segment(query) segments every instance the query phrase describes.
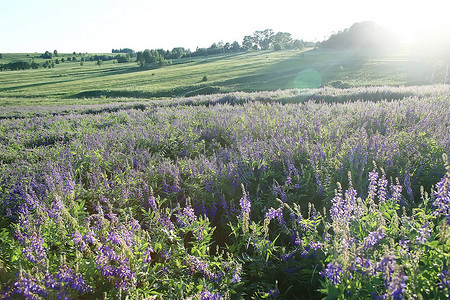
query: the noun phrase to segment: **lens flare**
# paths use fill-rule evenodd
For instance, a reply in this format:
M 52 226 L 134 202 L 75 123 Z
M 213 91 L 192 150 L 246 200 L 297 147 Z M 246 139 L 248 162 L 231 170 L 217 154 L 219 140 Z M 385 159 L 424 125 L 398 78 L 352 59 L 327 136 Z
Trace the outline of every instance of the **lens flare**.
M 319 88 L 322 84 L 322 77 L 319 72 L 313 69 L 307 69 L 302 71 L 297 74 L 293 81 L 293 88 Z

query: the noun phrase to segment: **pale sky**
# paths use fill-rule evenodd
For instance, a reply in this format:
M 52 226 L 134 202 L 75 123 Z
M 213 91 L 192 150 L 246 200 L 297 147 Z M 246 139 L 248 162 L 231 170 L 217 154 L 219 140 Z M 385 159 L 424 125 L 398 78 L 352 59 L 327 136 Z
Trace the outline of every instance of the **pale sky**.
M 450 5 L 448 0 L 407 1 L 385 0 L 315 0 L 303 1 L 275 0 L 271 1 L 259 0 L 224 0 L 220 1 L 206 0 L 84 0 L 72 1 L 50 0 L 0 0 L 0 53 L 19 52 L 40 52 L 57 50 L 61 53 L 70 52 L 110 52 L 112 48 L 131 48 L 137 51 L 146 49 L 184 47 L 193 50 L 197 47 L 209 47 L 212 43 L 222 41 L 231 43 L 236 40 L 240 43 L 245 35 L 250 35 L 257 30 L 271 29 L 291 33 L 294 38 L 310 41 L 322 41 L 332 33 L 350 27 L 353 23 L 370 20 L 402 33 L 412 40 L 416 36 L 413 32 L 442 31 L 449 35 Z

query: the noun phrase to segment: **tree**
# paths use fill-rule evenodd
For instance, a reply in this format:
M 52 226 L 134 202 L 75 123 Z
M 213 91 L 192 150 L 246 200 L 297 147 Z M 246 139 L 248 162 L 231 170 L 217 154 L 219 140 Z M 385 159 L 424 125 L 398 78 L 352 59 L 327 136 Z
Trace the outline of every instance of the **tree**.
M 50 59 L 52 58 L 53 54 L 48 51 L 46 51 L 42 56 L 42 58 L 46 59 Z
M 245 50 L 248 50 L 252 48 L 254 43 L 254 37 L 247 35 L 248 36 L 244 36 L 242 44 L 242 48 Z
M 261 49 L 266 50 L 270 49 L 271 46 L 273 42 L 272 39 L 274 35 L 274 33 L 272 29 L 267 29 L 263 31 L 256 31 L 254 34 L 255 40 Z
M 290 46 L 292 42 L 292 38 L 290 33 L 284 32 L 278 32 L 272 37 L 272 41 L 274 44 L 274 48 L 275 46 L 275 44 L 279 44 L 281 46 L 285 48 L 290 48 Z
M 172 49 L 171 54 L 168 58 L 173 59 L 178 59 L 182 57 L 183 57 L 183 56 L 185 52 L 184 48 L 180 47 L 177 47 Z
M 366 21 L 364 22 L 354 23 L 351 27 L 332 35 L 326 40 L 321 43 L 321 47 L 332 48 L 378 48 L 393 45 L 394 41 L 392 34 L 372 21 Z
M 99 61 L 98 59 L 96 63 L 99 67 L 100 66 L 104 63 L 103 62 L 100 58 Z
M 126 63 L 130 61 L 130 59 L 131 59 L 129 54 L 128 53 L 125 55 L 117 55 L 116 58 L 118 63 Z
M 231 46 L 231 51 L 233 52 L 237 52 L 241 50 L 241 48 L 238 42 L 236 41 L 234 41 Z
M 155 61 L 153 56 L 152 55 L 151 51 L 149 49 L 145 49 L 143 53 L 143 55 L 144 65 L 148 65 L 154 62 Z
M 4 58 L 3 57 L 3 56 L 0 52 L 0 59 Z
M 58 57 L 58 51 L 56 50 L 53 51 L 53 56 Z

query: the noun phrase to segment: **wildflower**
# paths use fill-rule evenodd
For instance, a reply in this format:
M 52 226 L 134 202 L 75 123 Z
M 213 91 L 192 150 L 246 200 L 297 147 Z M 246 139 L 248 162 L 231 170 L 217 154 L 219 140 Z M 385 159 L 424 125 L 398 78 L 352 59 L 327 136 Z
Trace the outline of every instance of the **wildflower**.
M 436 184 L 436 188 L 433 194 L 434 198 L 433 206 L 435 210 L 434 210 L 433 214 L 436 216 L 445 216 L 448 224 L 450 225 L 450 166 L 447 162 L 446 167 L 447 170 L 445 176 Z M 446 156 L 445 157 L 446 160 Z
M 187 226 L 191 224 L 197 220 L 197 216 L 196 216 L 193 208 L 189 206 L 188 206 L 184 208 L 183 207 L 183 211 L 177 215 L 178 222 L 183 226 Z
M 246 233 L 248 232 L 248 228 L 250 216 L 251 204 L 247 194 L 243 185 L 242 184 L 243 195 L 241 199 L 240 200 L 241 212 L 243 227 L 243 232 Z
M 271 208 L 269 210 L 265 215 L 265 218 L 269 220 L 269 221 L 273 219 L 277 218 L 278 222 L 281 224 L 285 223 L 284 222 L 283 215 L 283 207 L 281 207 L 277 209 Z
M 439 285 L 438 283 L 440 289 L 443 290 L 450 291 L 450 272 L 447 270 L 443 270 L 439 275 L 440 283 L 439 281 Z
M 97 242 L 96 235 L 92 230 L 88 230 L 84 236 L 83 237 L 83 238 L 87 243 L 94 244 Z
M 388 180 L 387 182 L 384 172 L 382 176 L 378 181 L 378 198 L 380 203 L 383 202 L 385 202 L 387 198 L 386 193 L 386 189 L 388 184 Z
M 203 300 L 219 300 L 223 298 L 220 294 L 216 293 L 212 293 L 207 290 L 203 290 L 200 294 L 200 299 Z
M 406 191 L 409 197 L 411 202 L 414 202 L 413 192 L 411 187 L 410 176 L 411 176 L 409 172 L 406 172 L 405 174 L 404 181 L 404 185 L 406 189 Z
M 92 290 L 85 282 L 83 278 L 80 274 L 74 274 L 73 270 L 66 265 L 62 265 L 56 275 L 56 277 L 59 281 L 59 282 L 67 284 L 67 286 L 74 290 L 84 293 Z
M 369 190 L 368 197 L 372 199 L 375 199 L 376 194 L 377 190 L 377 186 L 378 174 L 376 170 L 371 171 L 373 172 L 369 172 Z
M 431 230 L 428 223 L 424 223 L 422 227 L 418 229 L 418 234 L 416 237 L 416 242 L 419 244 L 425 244 L 430 236 L 431 232 Z
M 242 198 L 241 197 L 240 202 L 241 210 L 242 214 L 249 214 L 251 209 L 251 204 L 245 191 L 244 189 L 244 194 Z
M 273 289 L 269 290 L 269 291 L 268 295 L 274 297 L 278 295 L 279 295 L 279 290 L 277 289 Z
M 392 183 L 391 187 L 392 193 L 391 199 L 392 199 L 394 203 L 400 203 L 402 196 L 401 198 L 402 189 L 403 189 L 399 182 L 398 178 L 396 178 L 396 183 L 398 184 L 394 185 Z
M 405 283 L 408 278 L 401 270 L 399 273 L 395 275 L 389 283 L 388 286 L 389 292 L 392 299 L 397 300 L 403 299 L 403 294 L 405 293 L 406 287 L 406 283 Z
M 369 234 L 364 240 L 362 243 L 361 248 L 362 251 L 364 252 L 369 249 L 373 248 L 376 244 L 386 236 L 384 229 L 378 229 L 377 231 L 371 232 Z
M 146 250 L 143 256 L 143 261 L 146 263 L 150 263 L 152 259 L 151 256 L 152 253 L 154 253 L 154 251 L 149 245 Z
M 24 273 L 21 271 L 16 282 L 14 283 L 13 287 L 12 294 L 18 294 L 22 295 L 26 299 L 39 299 L 38 296 L 47 297 L 47 293 L 43 287 L 39 285 L 37 280 L 26 273 Z
M 233 271 L 232 283 L 237 283 L 241 282 L 241 275 L 240 277 L 242 270 L 242 265 L 240 264 L 236 264 L 236 267 Z
M 158 210 L 157 209 L 157 206 L 154 195 L 153 194 L 153 189 L 152 192 L 149 198 L 148 199 L 148 203 L 147 203 L 149 208 L 150 208 L 154 211 Z
M 72 240 L 74 244 L 75 245 L 79 245 L 79 247 L 80 251 L 84 251 L 87 247 L 86 243 L 83 241 L 82 236 L 80 233 L 80 232 L 77 231 L 72 234 Z
M 343 272 L 341 264 L 335 261 L 336 262 L 330 263 L 328 264 L 326 269 L 322 270 L 320 274 L 323 278 L 325 276 L 333 285 L 337 285 L 341 284 L 341 276 Z

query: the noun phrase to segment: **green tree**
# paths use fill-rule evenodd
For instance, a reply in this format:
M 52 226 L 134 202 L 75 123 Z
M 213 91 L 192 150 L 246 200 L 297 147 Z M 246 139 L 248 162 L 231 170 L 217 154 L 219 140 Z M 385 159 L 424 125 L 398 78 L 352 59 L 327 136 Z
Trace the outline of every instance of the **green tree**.
M 98 61 L 97 59 L 96 65 L 101 66 L 103 64 L 103 60 L 99 59 Z
M 50 59 L 52 58 L 53 54 L 48 51 L 46 51 L 42 56 L 42 58 L 46 59 Z
M 58 57 L 58 51 L 56 50 L 53 51 L 53 56 L 56 57 Z
M 236 41 L 234 41 L 231 46 L 231 51 L 233 52 L 237 52 L 241 50 L 241 48 L 238 42 Z
M 155 61 L 154 56 L 153 56 L 151 51 L 149 49 L 145 49 L 143 53 L 143 57 L 144 65 L 148 65 L 154 62 Z
M 272 29 L 267 29 L 263 31 L 256 31 L 254 34 L 258 44 L 261 49 L 266 50 L 270 49 L 273 42 L 272 38 L 273 40 L 274 33 Z
M 285 48 L 289 48 L 289 47 L 292 42 L 292 38 L 290 33 L 284 32 L 278 32 L 272 37 L 272 41 L 274 44 L 274 48 L 275 46 L 275 44 L 279 44 L 281 46 Z
M 254 42 L 254 37 L 247 35 L 248 36 L 244 36 L 242 44 L 242 48 L 245 50 L 249 50 L 252 49 Z
M 0 59 L 4 58 L 3 57 L 3 56 L 0 52 Z

